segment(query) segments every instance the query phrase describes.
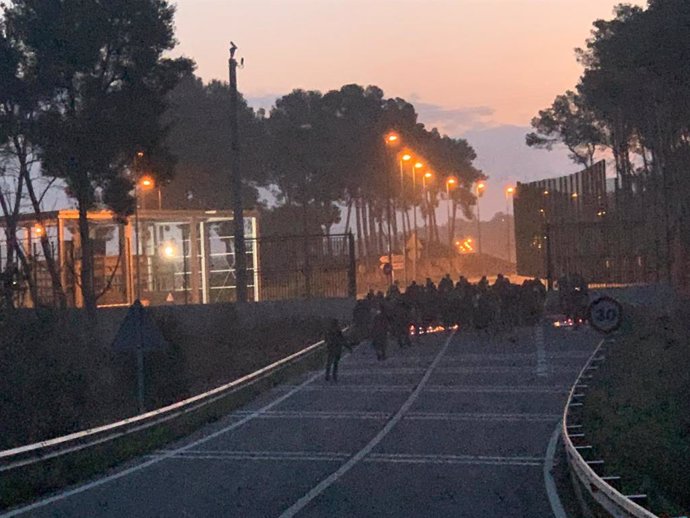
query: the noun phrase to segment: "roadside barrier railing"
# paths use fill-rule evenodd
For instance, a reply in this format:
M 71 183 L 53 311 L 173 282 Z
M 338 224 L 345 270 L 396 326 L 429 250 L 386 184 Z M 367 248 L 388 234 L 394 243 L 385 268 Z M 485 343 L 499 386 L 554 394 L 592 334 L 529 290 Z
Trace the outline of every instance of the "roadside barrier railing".
M 579 481 L 580 485 L 596 503 L 612 517 L 617 518 L 659 518 L 633 500 L 646 500 L 646 495 L 625 495 L 620 492 L 609 483 L 620 479 L 615 476 L 600 476 L 593 468 L 604 465 L 604 461 L 599 459 L 585 460 L 581 452 L 591 451 L 592 446 L 584 443 L 585 435 L 581 422 L 572 422 L 574 410 L 583 406 L 584 391 L 588 388 L 586 381 L 592 378 L 591 372 L 598 369 L 598 363 L 605 359 L 602 353 L 605 344 L 609 340 L 602 340 L 584 366 L 570 391 L 564 411 L 562 423 L 562 436 L 567 456 L 569 469 Z M 581 443 L 576 446 L 575 442 Z
M 308 347 L 245 376 L 205 392 L 158 409 L 115 422 L 48 440 L 6 450 L 0 452 L 0 478 L 14 470 L 92 448 L 117 439 L 130 436 L 199 410 L 270 377 L 286 368 L 313 356 L 324 349 L 324 342 L 320 341 Z

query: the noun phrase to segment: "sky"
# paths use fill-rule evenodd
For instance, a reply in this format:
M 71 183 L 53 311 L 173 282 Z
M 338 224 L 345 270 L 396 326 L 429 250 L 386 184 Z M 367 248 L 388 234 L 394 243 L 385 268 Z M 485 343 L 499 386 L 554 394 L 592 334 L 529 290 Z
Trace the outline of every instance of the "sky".
M 177 0 L 176 32 L 179 44 L 174 54 L 193 58 L 197 64 L 197 74 L 205 80 L 226 79 L 229 40 L 239 47 L 238 56 L 245 58 L 245 66 L 239 73 L 239 88 L 253 106 L 269 108 L 277 97 L 298 88 L 326 91 L 351 83 L 379 85 L 389 97 L 403 97 L 416 106 L 421 122 L 454 137 L 466 138 L 479 154 L 477 164 L 489 177 L 483 215 L 506 209 L 502 193 L 507 184 L 575 172 L 578 168 L 571 163 L 563 151 L 551 152 L 529 149 L 523 144 L 531 119 L 558 95 L 575 86 L 581 73 L 573 50 L 584 45 L 595 19 L 611 18 L 616 0 Z

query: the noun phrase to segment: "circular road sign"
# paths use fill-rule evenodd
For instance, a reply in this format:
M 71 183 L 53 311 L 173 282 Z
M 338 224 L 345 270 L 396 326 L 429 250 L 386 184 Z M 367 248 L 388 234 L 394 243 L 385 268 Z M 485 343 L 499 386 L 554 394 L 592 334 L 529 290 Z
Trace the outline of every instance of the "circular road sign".
M 621 304 L 613 298 L 607 296 L 603 296 L 593 301 L 589 307 L 588 313 L 590 325 L 596 330 L 602 333 L 607 334 L 614 332 L 620 327 L 622 319 L 622 314 L 623 310 Z
M 386 276 L 390 276 L 392 274 L 393 270 L 393 268 L 391 264 L 390 263 L 386 263 L 382 266 L 383 272 Z

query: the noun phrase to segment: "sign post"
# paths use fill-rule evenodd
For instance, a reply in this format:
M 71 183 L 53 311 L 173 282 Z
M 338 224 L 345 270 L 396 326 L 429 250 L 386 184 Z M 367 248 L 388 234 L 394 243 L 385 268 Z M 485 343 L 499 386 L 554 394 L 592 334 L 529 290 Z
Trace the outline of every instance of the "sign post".
M 609 334 L 619 329 L 622 321 L 623 308 L 621 304 L 613 298 L 606 296 L 602 296 L 593 301 L 589 306 L 588 313 L 590 325 L 599 332 L 605 334 Z

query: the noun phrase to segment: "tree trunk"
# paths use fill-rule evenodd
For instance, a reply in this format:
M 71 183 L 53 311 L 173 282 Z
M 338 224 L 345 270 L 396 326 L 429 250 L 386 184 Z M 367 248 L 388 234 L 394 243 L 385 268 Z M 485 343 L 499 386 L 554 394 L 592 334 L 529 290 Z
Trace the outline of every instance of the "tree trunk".
M 62 284 L 60 274 L 53 253 L 47 233 L 47 231 L 43 231 L 40 236 L 40 240 L 47 267 L 51 280 L 54 301 L 60 309 L 67 307 L 67 299 Z M 26 188 L 35 214 L 39 225 L 45 230 L 46 229 L 45 222 L 42 216 L 43 212 L 41 208 L 40 201 L 36 195 L 29 173 L 25 158 L 20 159 L 20 173 L 24 176 Z
M 377 231 L 376 226 L 376 217 L 372 208 L 371 202 L 367 203 L 368 210 L 369 232 L 371 243 L 371 248 L 377 256 L 381 253 L 380 240 L 380 236 Z
M 357 249 L 359 257 L 361 258 L 365 256 L 362 223 L 362 218 L 361 203 L 359 198 L 355 198 L 355 217 L 356 221 L 357 241 Z
M 381 254 L 383 254 L 384 249 L 387 254 L 388 248 L 388 240 L 387 242 L 388 237 L 384 234 L 383 223 L 384 217 L 380 216 L 377 218 L 378 230 L 378 241 L 377 239 L 379 252 Z
M 454 241 L 456 225 L 457 206 L 457 202 L 453 199 L 452 203 L 452 207 L 451 220 L 449 223 L 449 245 L 452 249 L 454 246 Z
M 80 201 L 78 209 L 79 215 L 78 223 L 80 240 L 81 256 L 81 263 L 80 280 L 84 307 L 91 318 L 96 316 L 96 301 L 94 289 L 93 268 L 93 249 L 89 231 L 88 210 L 83 202 Z
M 394 207 L 391 213 L 391 222 L 393 235 L 392 238 L 392 245 L 394 250 L 399 250 L 398 243 L 398 229 L 397 212 Z
M 350 231 L 350 224 L 352 208 L 353 201 L 352 198 L 348 201 L 347 208 L 345 226 L 345 234 L 348 234 Z

